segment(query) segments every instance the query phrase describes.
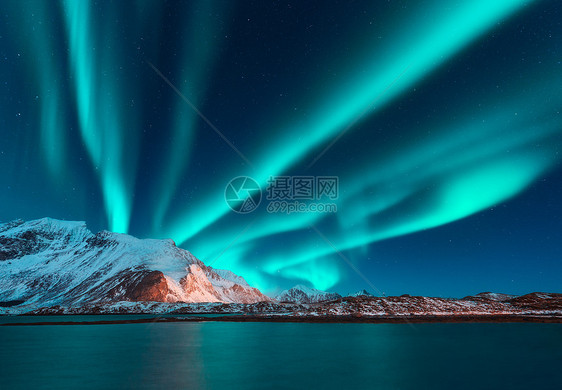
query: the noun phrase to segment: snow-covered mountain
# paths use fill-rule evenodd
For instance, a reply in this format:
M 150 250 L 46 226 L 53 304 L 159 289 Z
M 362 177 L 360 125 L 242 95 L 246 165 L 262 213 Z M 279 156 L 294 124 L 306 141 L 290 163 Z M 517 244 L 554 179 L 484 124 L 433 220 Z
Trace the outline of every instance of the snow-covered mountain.
M 469 298 L 478 299 L 486 299 L 494 301 L 504 302 L 508 301 L 517 297 L 516 295 L 512 295 L 499 293 L 488 292 L 484 292 L 482 293 L 476 294 L 475 296 L 471 297 L 466 297 L 465 299 Z
M 285 290 L 276 296 L 275 299 L 280 302 L 284 302 L 299 303 L 303 304 L 308 303 L 316 303 L 328 301 L 338 299 L 342 296 L 336 293 L 327 292 L 319 290 L 302 285 L 298 285 L 288 290 Z
M 375 296 L 364 289 L 348 296 L 355 297 L 359 297 L 363 296 L 368 297 L 372 297 Z
M 26 222 L 19 220 L 0 225 L 0 304 L 4 306 L 22 304 L 34 306 L 71 305 L 125 301 L 252 303 L 271 300 L 258 290 L 249 286 L 243 278 L 227 270 L 216 270 L 205 265 L 188 251 L 177 247 L 172 240 L 138 239 L 132 236 L 104 231 L 94 234 L 88 230 L 84 222 L 71 222 L 45 218 Z

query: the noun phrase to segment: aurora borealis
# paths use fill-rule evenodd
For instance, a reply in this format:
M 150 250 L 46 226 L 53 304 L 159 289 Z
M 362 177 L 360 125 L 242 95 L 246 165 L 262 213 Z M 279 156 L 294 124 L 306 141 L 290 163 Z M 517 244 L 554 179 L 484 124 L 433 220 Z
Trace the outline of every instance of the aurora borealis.
M 106 229 L 142 237 L 170 238 L 213 267 L 231 269 L 267 293 L 299 283 L 345 293 L 364 288 L 388 293 L 457 296 L 489 290 L 513 293 L 559 289 L 562 264 L 561 148 L 562 144 L 562 7 L 557 1 L 461 0 L 445 5 L 443 1 L 333 2 L 128 1 L 16 0 L 0 4 L 0 74 L 2 92 L 0 110 L 0 221 L 45 217 L 86 221 L 91 230 Z M 264 189 L 272 175 L 338 176 L 340 189 L 336 213 L 270 214 L 263 207 L 244 215 L 232 212 L 224 199 L 225 185 L 236 176 L 252 176 Z

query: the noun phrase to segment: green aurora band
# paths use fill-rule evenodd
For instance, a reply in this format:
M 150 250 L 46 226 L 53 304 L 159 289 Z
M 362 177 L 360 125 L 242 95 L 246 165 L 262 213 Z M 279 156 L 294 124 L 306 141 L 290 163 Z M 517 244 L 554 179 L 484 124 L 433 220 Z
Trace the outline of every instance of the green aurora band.
M 345 256 L 356 262 L 369 244 L 451 223 L 479 212 L 519 194 L 560 160 L 554 148 L 561 136 L 559 74 L 544 73 L 543 80 L 518 86 L 526 95 L 511 94 L 511 101 L 489 102 L 490 109 L 476 116 L 459 108 L 453 128 L 450 121 L 426 124 L 428 135 L 403 146 L 399 152 L 378 156 L 357 154 L 357 165 L 342 173 L 342 187 L 336 216 L 317 213 L 241 217 L 232 223 L 230 210 L 223 198 L 224 187 L 232 177 L 248 174 L 265 187 L 270 176 L 280 175 L 299 164 L 306 165 L 343 130 L 376 113 L 427 78 L 443 64 L 533 1 L 515 0 L 464 0 L 446 8 L 441 1 L 433 1 L 431 8 L 410 10 L 410 17 L 383 46 L 372 37 L 373 47 L 358 47 L 357 68 L 344 72 L 309 104 L 307 122 L 289 123 L 281 118 L 273 118 L 274 129 L 248 155 L 256 169 L 243 172 L 234 165 L 217 174 L 212 186 L 173 217 L 171 206 L 187 168 L 200 119 L 179 96 L 172 109 L 171 139 L 154 184 L 149 223 L 157 236 L 170 237 L 214 267 L 224 267 L 243 275 L 251 284 L 268 291 L 275 277 L 303 280 L 322 290 L 336 286 L 348 269 L 332 248 L 309 227 L 317 226 Z M 128 233 L 134 202 L 134 189 L 140 148 L 138 141 L 142 114 L 126 104 L 139 94 L 134 86 L 139 83 L 121 69 L 120 44 L 112 37 L 119 36 L 116 4 L 106 3 L 103 21 L 90 1 L 60 0 L 58 9 L 63 16 L 69 45 L 68 64 L 80 135 L 99 181 L 109 230 Z M 68 113 L 63 104 L 65 91 L 59 86 L 61 61 L 53 56 L 52 25 L 47 23 L 38 29 L 25 17 L 18 22 L 29 32 L 23 37 L 39 58 L 50 58 L 32 66 L 40 94 L 40 141 L 49 174 L 59 183 L 68 176 L 66 139 L 69 130 L 60 125 Z M 216 14 L 227 15 L 230 9 L 220 2 L 205 2 L 201 8 L 194 7 L 185 29 L 186 42 L 175 69 L 160 69 L 177 75 L 174 85 L 197 106 L 205 97 L 205 90 L 218 54 Z M 145 0 L 136 18 L 138 31 L 158 25 L 163 5 Z M 36 13 L 47 21 L 49 10 L 44 1 L 24 1 L 25 15 Z M 277 246 L 264 241 L 273 236 L 280 238 Z
M 61 66 L 59 59 L 55 54 L 54 43 L 49 37 L 54 35 L 54 26 L 51 19 L 47 18 L 49 9 L 46 2 L 37 0 L 23 2 L 10 10 L 18 17 L 18 25 L 23 26 L 20 33 L 25 41 L 26 45 L 30 47 L 36 58 L 49 60 L 45 61 L 32 61 L 33 69 L 29 69 L 29 73 L 34 75 L 39 86 L 36 98 L 40 104 L 40 141 L 49 173 L 56 179 L 60 181 L 64 177 L 65 165 L 67 157 L 66 152 L 67 148 L 64 127 L 60 126 L 66 113 L 65 108 L 61 101 L 60 80 L 64 76 L 56 72 Z M 37 28 L 37 20 L 43 21 L 41 28 Z
M 370 73 L 362 74 L 360 78 L 351 75 L 341 83 L 350 87 L 343 89 L 337 84 L 331 98 L 319 104 L 315 114 L 308 123 L 296 127 L 289 125 L 283 131 L 277 132 L 283 136 L 268 143 L 275 148 L 259 147 L 261 155 L 255 159 L 258 171 L 247 173 L 264 186 L 270 176 L 280 175 L 287 169 L 308 156 L 319 146 L 331 140 L 350 123 L 372 106 L 375 100 L 377 105 L 369 111 L 372 114 L 433 71 L 446 61 L 499 22 L 531 2 L 520 0 L 508 0 L 493 2 L 485 0 L 461 1 L 456 7 L 443 7 L 441 2 L 436 1 L 430 13 L 432 17 L 431 24 L 415 18 L 403 29 L 403 33 L 378 53 L 364 60 L 372 64 Z M 186 214 L 179 217 L 165 232 L 179 243 L 184 242 L 210 225 L 230 211 L 226 205 L 219 207 L 214 199 L 207 199 L 203 204 L 190 208 Z M 222 185 L 210 191 L 216 194 L 222 193 Z M 383 56 L 392 60 L 382 60 Z
M 558 85 L 556 76 L 551 76 L 548 82 L 538 83 L 524 89 L 527 93 L 503 104 L 502 113 L 494 110 L 477 118 L 467 118 L 464 123 L 459 121 L 456 129 L 445 128 L 435 132 L 424 142 L 419 142 L 388 159 L 358 165 L 364 168 L 346 173 L 346 192 L 339 197 L 337 218 L 340 226 L 330 234 L 330 240 L 339 251 L 353 250 L 374 242 L 444 225 L 476 213 L 517 195 L 560 160 L 555 147 L 561 140 L 562 123 L 558 109 L 562 101 L 556 97 Z M 325 289 L 332 287 L 339 280 L 334 261 L 337 257 L 332 246 L 322 241 L 308 227 L 327 215 L 318 213 L 286 216 L 272 216 L 261 220 L 236 241 L 242 245 L 269 235 L 302 229 L 304 238 L 283 240 L 283 248 L 277 248 L 271 254 L 260 257 L 260 267 L 264 273 L 293 279 L 298 278 L 312 283 L 316 288 Z M 206 236 L 196 253 L 211 258 L 216 255 L 218 236 Z M 221 264 L 235 264 L 240 273 L 255 275 L 257 270 L 245 267 L 240 261 L 238 252 L 232 260 L 229 252 L 221 256 Z M 236 228 L 225 228 L 223 234 L 232 238 L 236 233 Z M 535 98 L 535 108 L 527 105 L 529 91 Z M 264 278 L 257 275 L 255 280 L 248 277 L 254 284 Z M 364 193 L 374 194 L 365 198 Z
M 385 170 L 368 171 L 348 180 L 348 197 L 361 196 L 368 184 L 377 185 L 376 197 L 368 197 L 362 202 L 339 200 L 339 217 L 343 228 L 337 231 L 336 247 L 341 250 L 363 247 L 368 243 L 446 224 L 473 214 L 519 193 L 554 163 L 552 158 L 539 155 L 512 156 L 506 160 L 501 156 L 493 156 L 501 150 L 534 141 L 532 134 L 502 137 L 501 130 L 516 106 L 503 115 L 495 111 L 486 119 L 494 125 L 481 127 L 468 122 L 465 131 L 452 132 L 448 139 L 436 140 L 395 157 L 397 161 L 381 164 Z M 342 83 L 346 88 L 336 85 L 330 98 L 318 103 L 315 115 L 304 125 L 286 125 L 281 137 L 269 143 L 273 148 L 261 147 L 261 154 L 250 160 L 257 161 L 258 170 L 247 173 L 265 186 L 270 175 L 278 175 L 310 155 L 359 117 L 376 112 L 413 86 L 502 20 L 513 15 L 530 1 L 465 1 L 456 7 L 445 9 L 437 1 L 430 13 L 435 16 L 431 23 L 414 17 L 388 45 L 362 61 L 373 64 L 371 73 L 357 72 Z M 297 277 L 310 282 L 317 288 L 329 288 L 339 281 L 333 265 L 328 268 L 325 257 L 333 257 L 333 249 L 324 243 L 311 245 L 295 240 L 283 254 L 275 253 L 261 258 L 263 272 L 293 278 Z M 202 240 L 192 239 L 230 211 L 224 204 L 221 208 L 218 197 L 205 198 L 197 207 L 192 207 L 164 232 L 181 243 L 189 240 L 189 247 L 202 258 L 213 258 L 217 252 L 217 242 L 227 242 L 236 237 L 242 227 L 227 228 L 221 233 L 224 238 L 206 231 Z M 439 175 L 446 178 L 428 201 L 432 205 L 406 221 L 394 221 L 388 226 L 369 227 L 369 217 L 402 204 L 417 193 L 426 181 Z M 271 235 L 303 229 L 323 217 L 316 215 L 301 215 L 288 218 L 271 218 L 258 222 L 237 240 L 241 243 Z M 251 282 L 259 284 L 259 271 L 242 264 L 239 253 L 230 257 L 228 253 L 221 256 L 221 262 L 246 275 Z M 388 192 L 380 191 L 384 178 L 394 177 L 415 166 L 415 183 L 403 183 L 398 189 L 394 182 Z M 452 156 L 467 173 L 458 175 L 436 168 L 435 161 L 426 157 L 440 157 L 444 160 Z M 472 183 L 503 183 L 502 190 L 474 194 L 468 190 Z M 498 132 L 497 145 L 487 143 L 468 154 L 458 152 L 464 148 L 481 145 L 492 129 Z M 537 130 L 539 134 L 559 131 L 555 125 Z M 504 169 L 520 167 L 517 173 L 506 174 Z M 209 193 L 222 194 L 222 188 L 220 184 Z M 423 162 L 429 166 L 425 171 L 416 168 Z M 465 193 L 466 197 L 456 197 L 458 193 Z M 449 169 L 453 172 L 454 166 L 451 162 Z
M 176 86 L 185 98 L 197 107 L 205 88 L 205 83 L 212 69 L 213 61 L 216 55 L 218 26 L 217 25 L 217 14 L 224 14 L 226 6 L 215 1 L 200 2 L 201 8 L 194 7 L 191 11 L 189 23 L 186 23 L 186 30 L 184 35 L 187 41 L 183 48 L 185 52 L 179 64 L 181 66 L 179 82 Z M 162 229 L 164 218 L 177 188 L 182 175 L 186 170 L 189 159 L 190 149 L 193 142 L 196 123 L 199 118 L 196 112 L 189 107 L 183 99 L 178 99 L 174 111 L 173 136 L 170 143 L 167 161 L 165 161 L 160 183 L 156 186 L 161 193 L 157 197 L 153 223 L 154 228 L 157 232 Z
M 70 65 L 74 78 L 76 101 L 81 134 L 93 165 L 99 176 L 110 230 L 123 233 L 128 232 L 132 203 L 132 188 L 135 176 L 135 165 L 139 149 L 134 140 L 138 137 L 130 136 L 138 126 L 137 120 L 127 117 L 127 127 L 124 126 L 124 100 L 123 87 L 132 85 L 123 81 L 124 73 L 120 67 L 119 49 L 108 47 L 106 42 L 113 42 L 112 37 L 119 35 L 113 30 L 118 27 L 110 23 L 115 17 L 114 5 L 108 6 L 106 19 L 99 30 L 92 25 L 92 8 L 90 2 L 69 0 L 62 2 L 67 28 L 70 50 Z

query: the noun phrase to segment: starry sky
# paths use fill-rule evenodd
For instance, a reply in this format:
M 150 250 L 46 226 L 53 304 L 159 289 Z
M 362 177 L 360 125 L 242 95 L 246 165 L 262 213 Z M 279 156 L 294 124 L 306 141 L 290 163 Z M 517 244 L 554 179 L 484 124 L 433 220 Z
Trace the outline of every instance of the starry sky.
M 80 1 L 6 0 L 0 6 L 0 220 L 52 218 L 85 221 L 93 232 L 105 229 L 144 238 L 170 238 L 212 267 L 231 269 L 268 294 L 300 284 L 344 294 L 361 289 L 385 295 L 413 294 L 458 297 L 485 291 L 521 294 L 536 291 L 560 292 L 562 284 L 562 115 L 562 4 L 556 0 L 356 1 Z M 267 188 L 272 178 L 279 177 L 338 177 L 337 212 L 268 213 Z M 236 176 L 252 177 L 262 190 L 262 201 L 255 211 L 243 214 L 232 211 L 225 199 L 225 187 Z

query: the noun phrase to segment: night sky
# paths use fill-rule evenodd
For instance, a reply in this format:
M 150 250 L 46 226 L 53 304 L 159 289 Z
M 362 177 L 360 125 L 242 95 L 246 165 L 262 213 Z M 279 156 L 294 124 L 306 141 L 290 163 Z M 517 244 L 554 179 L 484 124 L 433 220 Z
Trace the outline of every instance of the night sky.
M 376 294 L 414 294 L 457 297 L 487 291 L 521 294 L 536 291 L 560 292 L 562 284 L 562 47 L 562 4 L 558 1 L 487 0 L 367 1 L 42 1 L 9 0 L 0 2 L 0 221 L 47 217 L 85 221 L 93 232 L 104 229 L 149 238 L 169 238 L 215 268 L 231 269 L 268 294 L 299 283 L 344 294 L 364 288 Z M 337 212 L 269 213 L 268 180 L 275 176 L 338 177 Z M 224 198 L 228 182 L 239 175 L 253 178 L 263 190 L 258 209 L 243 214 L 232 211 Z

